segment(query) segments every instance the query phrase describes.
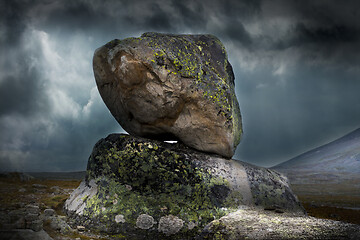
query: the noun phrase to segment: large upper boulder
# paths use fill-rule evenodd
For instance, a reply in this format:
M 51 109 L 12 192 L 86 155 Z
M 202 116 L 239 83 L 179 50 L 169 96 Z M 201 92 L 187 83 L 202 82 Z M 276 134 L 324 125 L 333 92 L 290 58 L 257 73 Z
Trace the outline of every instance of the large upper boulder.
M 114 40 L 96 50 L 93 60 L 93 66 L 96 82 L 100 93 L 105 103 L 114 117 L 127 132 L 133 135 L 164 140 L 179 140 L 191 147 L 201 151 L 216 153 L 228 158 L 232 157 L 239 142 L 242 132 L 241 116 L 234 89 L 234 75 L 224 47 L 218 39 L 211 35 L 177 35 L 153 33 L 146 33 L 138 38 L 129 38 L 122 40 Z
M 276 209 L 280 212 L 290 212 L 302 215 L 304 211 L 296 197 L 292 192 L 285 177 L 277 172 L 247 164 L 239 161 L 225 159 L 214 154 L 207 154 L 196 151 L 180 143 L 172 144 L 121 134 L 111 134 L 106 138 L 99 141 L 95 146 L 88 162 L 86 178 L 65 203 L 65 209 L 73 223 L 92 229 L 113 234 L 120 233 L 129 239 L 133 238 L 138 239 L 163 239 L 167 236 L 173 236 L 169 239 L 179 239 L 174 237 L 181 236 L 185 239 L 189 239 L 210 222 L 246 206 L 263 209 Z

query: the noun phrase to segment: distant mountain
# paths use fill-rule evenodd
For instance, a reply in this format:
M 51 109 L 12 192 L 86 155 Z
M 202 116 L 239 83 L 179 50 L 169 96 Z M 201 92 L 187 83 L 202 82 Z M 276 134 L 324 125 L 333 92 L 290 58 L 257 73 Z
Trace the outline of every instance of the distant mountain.
M 273 167 L 272 168 L 281 172 L 289 173 L 304 172 L 335 174 L 360 174 L 360 128 L 334 141 L 322 146 L 309 151 L 287 161 Z

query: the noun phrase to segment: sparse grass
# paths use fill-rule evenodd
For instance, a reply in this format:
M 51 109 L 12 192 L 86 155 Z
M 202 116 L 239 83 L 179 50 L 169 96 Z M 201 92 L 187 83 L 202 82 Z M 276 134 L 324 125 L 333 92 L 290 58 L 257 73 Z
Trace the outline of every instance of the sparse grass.
M 360 210 L 348 209 L 349 208 L 360 208 L 360 194 L 358 181 L 354 182 L 348 182 L 345 184 L 335 184 L 331 183 L 327 184 L 292 184 L 292 189 L 299 199 L 310 216 L 318 218 L 328 219 L 347 222 L 349 223 L 360 224 Z
M 360 180 L 355 179 L 357 180 L 352 180 L 344 181 L 340 183 L 327 183 L 315 184 L 317 183 L 309 184 L 291 184 L 291 187 L 296 194 L 301 195 L 319 195 L 334 196 L 338 195 L 345 196 L 351 196 L 351 198 L 356 197 L 360 200 Z
M 62 208 L 65 201 L 69 196 L 69 194 L 54 195 L 51 187 L 56 186 L 60 187 L 62 189 L 74 189 L 80 184 L 80 180 L 40 180 L 36 179 L 25 182 L 22 182 L 17 179 L 0 178 L 0 204 L 3 208 L 8 209 L 18 208 L 22 204 L 38 203 L 41 208 L 48 207 L 52 208 L 57 211 L 58 214 L 62 214 Z M 40 189 L 34 188 L 32 184 L 40 184 L 46 186 L 46 188 Z M 25 189 L 25 192 L 20 192 L 19 189 Z
M 342 195 L 329 195 L 331 194 L 324 195 L 326 194 L 320 195 L 312 195 L 308 194 L 304 195 L 300 194 L 297 194 L 300 201 L 304 203 L 311 203 L 319 206 L 323 205 L 335 207 L 346 208 L 360 208 L 360 196 Z
M 360 210 L 356 210 L 340 208 L 336 207 L 326 206 L 317 206 L 311 203 L 305 202 L 304 201 L 303 205 L 309 215 L 317 218 L 328 219 L 346 222 L 360 225 Z
M 61 194 L 63 195 L 51 196 L 47 196 L 45 195 L 39 200 L 47 206 L 55 210 L 56 211 L 58 215 L 63 215 L 63 211 L 62 211 L 64 204 L 66 200 L 69 196 L 69 194 Z

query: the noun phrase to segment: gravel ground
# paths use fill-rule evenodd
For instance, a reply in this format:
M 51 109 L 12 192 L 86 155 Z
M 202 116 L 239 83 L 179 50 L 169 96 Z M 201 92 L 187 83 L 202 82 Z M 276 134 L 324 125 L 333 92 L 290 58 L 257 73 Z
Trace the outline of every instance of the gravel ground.
M 328 220 L 305 216 L 299 216 L 288 213 L 278 213 L 274 211 L 268 211 L 248 208 L 239 210 L 212 222 L 206 227 L 203 238 L 212 239 L 286 239 L 359 239 L 360 235 L 360 225 L 350 224 L 338 221 Z

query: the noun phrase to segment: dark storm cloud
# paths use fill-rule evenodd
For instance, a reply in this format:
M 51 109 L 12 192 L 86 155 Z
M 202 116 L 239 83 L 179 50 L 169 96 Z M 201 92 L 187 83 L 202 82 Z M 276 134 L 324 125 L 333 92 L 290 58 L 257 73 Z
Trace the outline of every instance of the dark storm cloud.
M 159 0 L 152 1 L 116 0 L 99 1 L 41 0 L 31 1 L 16 0 L 12 1 L 0 1 L 0 104 L 0 167 L 10 166 L 14 169 L 22 168 L 34 170 L 71 170 L 83 170 L 94 142 L 109 133 L 122 131 L 105 107 L 96 90 L 91 67 L 91 57 L 94 50 L 109 40 L 137 36 L 144 32 L 153 31 L 177 33 L 210 33 L 216 35 L 225 45 L 236 76 L 236 87 L 243 118 L 245 135 L 234 157 L 261 165 L 269 165 L 286 160 L 294 155 L 339 136 L 359 126 L 360 122 L 359 76 L 360 48 L 360 2 L 356 1 L 296 1 L 211 0 L 207 1 L 194 0 L 173 1 Z
M 26 116 L 27 115 L 36 113 L 40 111 L 47 111 L 49 106 L 48 106 L 46 97 L 44 95 L 44 89 L 41 85 L 41 82 L 37 80 L 42 78 L 36 70 L 31 68 L 25 63 L 20 60 L 20 68 L 15 76 L 8 76 L 4 78 L 0 84 L 0 117 L 4 115 L 19 114 Z
M 1 28 L 0 48 L 2 55 L 1 67 L 2 77 L 0 84 L 0 117 L 6 115 L 17 114 L 24 115 L 35 114 L 41 111 L 47 111 L 48 106 L 44 94 L 43 79 L 39 71 L 32 65 L 32 58 L 35 54 L 39 58 L 39 46 L 35 44 L 33 49 L 25 49 L 22 47 L 23 43 L 23 35 L 26 28 L 25 18 L 26 14 L 26 8 L 23 3 L 16 1 L 0 1 Z
M 352 52 L 359 50 L 360 30 L 360 1 L 349 1 L 345 3 L 337 1 L 281 1 L 282 4 L 275 4 L 267 9 L 271 18 L 273 15 L 271 12 L 279 13 L 278 17 L 281 16 L 287 20 L 292 21 L 292 25 L 288 30 L 286 36 L 279 40 L 273 40 L 271 45 L 273 50 L 282 50 L 293 47 L 297 47 L 299 52 L 303 52 L 305 57 L 308 51 L 316 52 L 316 55 L 325 61 L 330 60 L 334 57 L 339 61 L 344 61 L 353 64 L 355 59 L 360 59 Z M 350 56 L 351 62 L 345 59 Z M 291 17 L 287 16 L 291 12 Z M 283 8 L 287 11 L 282 11 Z
M 18 1 L 1 1 L 0 4 L 1 23 L 2 35 L 2 41 L 1 48 L 6 47 L 10 47 L 18 45 L 21 38 L 22 34 L 26 27 L 26 26 L 23 20 L 24 16 L 24 9 Z
M 300 67 L 287 80 L 286 86 L 279 87 L 275 85 L 261 88 L 251 87 L 245 90 L 240 90 L 240 101 L 242 109 L 243 117 L 245 132 L 243 141 L 238 148 L 239 159 L 247 160 L 252 159 L 251 162 L 269 166 L 291 158 L 310 149 L 335 139 L 360 126 L 360 97 L 358 93 L 360 86 L 358 75 L 340 73 L 335 69 L 331 71 L 305 65 Z M 256 77 L 263 78 L 267 71 L 242 77 L 242 85 L 250 85 Z M 266 80 L 276 81 L 276 76 L 272 76 Z

